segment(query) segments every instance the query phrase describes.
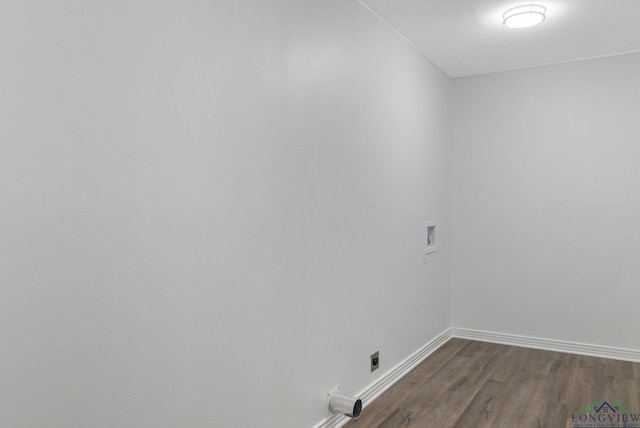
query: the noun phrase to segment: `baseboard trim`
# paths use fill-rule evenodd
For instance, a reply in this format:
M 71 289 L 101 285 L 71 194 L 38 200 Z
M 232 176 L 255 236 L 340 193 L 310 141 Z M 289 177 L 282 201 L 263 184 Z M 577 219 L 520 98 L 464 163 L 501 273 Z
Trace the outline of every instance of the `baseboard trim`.
M 485 331 L 461 328 L 451 328 L 444 331 L 392 369 L 382 377 L 361 391 L 358 395 L 362 400 L 364 409 L 378 397 L 429 356 L 452 338 L 458 338 L 507 345 L 596 357 L 640 363 L 640 350 L 629 349 L 564 341 Z M 332 415 L 312 428 L 339 428 L 346 424 L 350 419 L 340 415 Z
M 362 400 L 364 409 L 378 397 L 429 356 L 452 338 L 457 338 L 536 349 L 627 361 L 640 363 L 640 350 L 636 350 L 548 339 L 461 328 L 451 328 L 444 331 L 392 369 L 382 377 L 364 389 L 358 395 Z M 332 415 L 312 428 L 339 428 L 346 424 L 350 419 L 340 415 Z
M 460 328 L 451 328 L 451 337 L 465 339 L 522 347 L 589 356 L 634 362 L 640 362 L 640 350 L 636 350 L 597 345 L 579 343 L 508 334 L 468 329 Z
M 367 387 L 357 395 L 362 399 L 364 409 L 389 388 L 443 345 L 451 338 L 451 329 L 447 329 L 430 341 L 392 369 L 386 374 Z M 313 427 L 315 428 L 340 428 L 351 419 L 341 415 L 333 415 Z

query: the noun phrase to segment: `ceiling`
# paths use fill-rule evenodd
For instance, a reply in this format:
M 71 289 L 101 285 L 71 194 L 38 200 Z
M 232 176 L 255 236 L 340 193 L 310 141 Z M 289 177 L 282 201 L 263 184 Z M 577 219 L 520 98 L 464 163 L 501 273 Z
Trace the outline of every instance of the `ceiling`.
M 460 77 L 583 59 L 599 57 L 640 51 L 640 0 L 536 0 L 532 1 L 490 0 L 360 0 L 364 4 L 412 43 L 417 49 L 451 77 Z M 522 29 L 510 29 L 502 25 L 502 13 L 509 8 L 530 3 L 540 4 L 547 7 L 547 19 L 537 26 Z

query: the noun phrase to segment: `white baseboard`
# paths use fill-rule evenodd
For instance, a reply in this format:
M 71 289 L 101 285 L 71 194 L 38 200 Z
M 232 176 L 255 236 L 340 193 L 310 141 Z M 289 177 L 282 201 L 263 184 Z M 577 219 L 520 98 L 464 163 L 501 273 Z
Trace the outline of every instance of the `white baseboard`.
M 596 345 L 539 338 L 516 335 L 459 328 L 452 328 L 450 331 L 451 337 L 515 346 L 567 353 L 604 358 L 634 362 L 640 362 L 640 350 L 636 350 Z
M 430 355 L 447 342 L 451 337 L 451 329 L 447 329 L 418 350 L 383 376 L 360 392 L 357 396 L 363 401 L 363 410 L 378 397 L 409 372 L 423 361 Z M 348 417 L 340 415 L 333 415 L 313 427 L 315 428 L 340 428 L 350 420 Z
M 604 358 L 640 363 L 640 350 L 636 350 L 555 340 L 460 328 L 450 328 L 437 336 L 382 377 L 357 394 L 362 400 L 364 409 L 405 375 L 452 338 L 457 338 L 522 347 L 574 354 Z M 318 424 L 313 428 L 339 428 L 346 424 L 350 419 L 341 415 L 332 415 Z

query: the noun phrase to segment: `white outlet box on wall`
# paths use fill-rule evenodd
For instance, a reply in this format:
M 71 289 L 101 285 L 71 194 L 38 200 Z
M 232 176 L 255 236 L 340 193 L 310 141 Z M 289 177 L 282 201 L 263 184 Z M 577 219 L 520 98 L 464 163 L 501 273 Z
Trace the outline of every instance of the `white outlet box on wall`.
M 429 254 L 437 251 L 437 222 L 433 221 L 426 221 L 426 244 L 424 250 L 425 254 Z

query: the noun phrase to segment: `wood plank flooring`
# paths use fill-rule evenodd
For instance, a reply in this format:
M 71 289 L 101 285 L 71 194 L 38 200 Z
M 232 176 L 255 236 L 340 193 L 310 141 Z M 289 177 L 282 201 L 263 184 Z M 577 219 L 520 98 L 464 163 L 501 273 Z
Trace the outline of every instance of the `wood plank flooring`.
M 640 413 L 640 364 L 458 339 L 453 338 L 362 411 L 361 419 L 347 423 L 346 428 L 467 428 L 503 427 L 566 428 L 579 426 L 580 418 L 588 418 L 589 414 L 581 413 L 595 402 L 602 403 L 606 401 L 614 406 L 620 405 L 632 414 Z M 640 427 L 640 422 L 627 425 L 628 427 Z M 623 411 L 618 408 L 614 416 L 622 415 Z M 611 423 L 605 426 L 624 426 Z M 594 409 L 591 414 L 598 416 Z

